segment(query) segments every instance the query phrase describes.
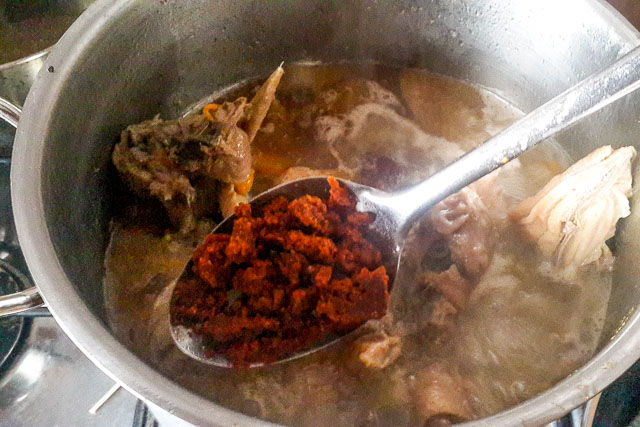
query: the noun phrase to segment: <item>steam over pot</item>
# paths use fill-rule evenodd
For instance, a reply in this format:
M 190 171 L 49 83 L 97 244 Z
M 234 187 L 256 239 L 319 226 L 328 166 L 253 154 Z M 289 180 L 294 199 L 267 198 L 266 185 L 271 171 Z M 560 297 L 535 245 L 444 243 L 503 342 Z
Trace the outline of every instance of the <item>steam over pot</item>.
M 639 34 L 613 9 L 599 0 L 515 2 L 504 0 L 466 0 L 326 2 L 307 1 L 279 2 L 180 0 L 155 1 L 99 0 L 83 14 L 51 52 L 26 102 L 15 142 L 12 173 L 13 203 L 20 242 L 35 281 L 55 317 L 70 336 L 96 364 L 140 397 L 193 424 L 247 425 L 264 423 L 224 408 L 177 385 L 142 362 L 114 338 L 106 324 L 102 284 L 104 251 L 107 243 L 111 201 L 106 190 L 111 146 L 124 126 L 155 115 L 174 116 L 186 106 L 216 89 L 246 78 L 266 75 L 282 61 L 374 61 L 394 66 L 426 68 L 489 87 L 527 111 L 595 71 L 600 70 L 640 42 Z M 633 199 L 631 216 L 625 221 L 615 243 L 619 259 L 600 352 L 588 364 L 544 394 L 478 423 L 487 425 L 540 424 L 561 416 L 603 389 L 640 357 L 640 315 L 634 312 L 640 300 L 640 264 L 635 259 L 640 249 L 640 207 Z M 636 92 L 557 138 L 576 160 L 603 144 L 640 146 L 640 123 L 636 120 L 640 106 L 640 95 Z

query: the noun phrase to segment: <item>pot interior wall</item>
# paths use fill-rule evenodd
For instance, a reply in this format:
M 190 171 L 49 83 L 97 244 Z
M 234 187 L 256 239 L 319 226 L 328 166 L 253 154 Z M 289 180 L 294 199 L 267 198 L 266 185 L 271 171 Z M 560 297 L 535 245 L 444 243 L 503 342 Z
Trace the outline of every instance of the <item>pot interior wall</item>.
M 396 66 L 426 68 L 492 88 L 526 112 L 587 75 L 606 66 L 630 47 L 628 40 L 635 37 L 609 28 L 612 12 L 596 3 L 573 0 L 562 1 L 510 2 L 496 0 L 460 1 L 329 2 L 303 1 L 292 2 L 176 0 L 157 2 L 119 2 L 111 9 L 116 18 L 89 32 L 81 55 L 56 69 L 56 63 L 47 72 L 69 73 L 51 116 L 42 168 L 42 187 L 47 224 L 62 267 L 91 311 L 105 323 L 102 286 L 103 256 L 107 242 L 111 207 L 119 201 L 109 195 L 111 149 L 125 125 L 155 116 L 172 117 L 189 104 L 222 87 L 246 78 L 264 76 L 281 62 L 308 61 L 374 61 Z M 558 137 L 576 159 L 600 145 L 638 145 L 640 127 L 635 112 L 640 110 L 640 95 L 632 95 Z M 607 323 L 605 342 L 640 299 L 637 257 L 640 233 L 640 207 L 636 207 L 616 245 L 620 260 Z

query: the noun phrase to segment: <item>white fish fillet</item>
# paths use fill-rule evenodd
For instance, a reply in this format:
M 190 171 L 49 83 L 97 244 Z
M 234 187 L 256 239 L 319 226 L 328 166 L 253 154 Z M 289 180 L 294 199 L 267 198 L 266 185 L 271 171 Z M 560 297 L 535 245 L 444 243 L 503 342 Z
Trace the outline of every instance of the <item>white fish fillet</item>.
M 617 221 L 630 215 L 629 198 L 632 192 L 632 181 L 631 164 L 636 152 L 633 147 L 625 147 L 614 150 L 609 146 L 604 146 L 597 149 L 570 167 L 564 172 L 552 178 L 536 195 L 525 200 L 511 210 L 510 217 L 521 229 L 526 236 L 536 243 L 542 254 L 552 260 L 555 266 L 561 270 L 577 268 L 598 261 L 609 264 L 612 259 L 610 251 L 604 242 L 614 235 Z

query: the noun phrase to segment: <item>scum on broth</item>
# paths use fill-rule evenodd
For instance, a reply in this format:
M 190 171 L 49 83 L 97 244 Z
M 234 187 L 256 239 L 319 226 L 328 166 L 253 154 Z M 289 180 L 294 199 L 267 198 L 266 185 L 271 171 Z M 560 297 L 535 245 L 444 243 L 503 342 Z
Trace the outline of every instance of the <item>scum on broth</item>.
M 474 418 L 493 414 L 541 392 L 579 367 L 594 354 L 602 328 L 612 280 L 609 275 L 581 276 L 582 287 L 559 287 L 538 273 L 541 261 L 533 250 L 515 238 L 504 218 L 492 263 L 474 291 L 468 308 L 458 316 L 457 327 L 446 339 L 433 342 L 427 332 L 405 336 L 401 357 L 385 369 L 365 368 L 347 341 L 303 359 L 259 369 L 233 370 L 211 367 L 187 358 L 174 345 L 169 332 L 168 305 L 173 283 L 211 223 L 205 223 L 190 238 L 179 240 L 155 232 L 130 220 L 114 218 L 111 241 L 105 257 L 106 273 L 104 283 L 110 327 L 120 341 L 157 370 L 192 391 L 235 410 L 280 423 L 299 425 L 421 425 L 426 417 L 428 396 L 421 394 L 423 373 L 433 363 L 462 377 Z M 517 119 L 522 113 L 487 90 L 421 70 L 398 70 L 375 66 L 289 66 L 279 88 L 277 98 L 252 146 L 256 172 L 255 193 L 278 183 L 282 174 L 290 168 L 313 167 L 391 191 L 421 180 Z M 501 170 L 497 181 L 504 189 L 504 203 L 511 204 L 533 194 L 571 162 L 555 142 L 547 142 Z M 228 98 L 250 93 L 253 85 L 247 84 L 223 95 Z

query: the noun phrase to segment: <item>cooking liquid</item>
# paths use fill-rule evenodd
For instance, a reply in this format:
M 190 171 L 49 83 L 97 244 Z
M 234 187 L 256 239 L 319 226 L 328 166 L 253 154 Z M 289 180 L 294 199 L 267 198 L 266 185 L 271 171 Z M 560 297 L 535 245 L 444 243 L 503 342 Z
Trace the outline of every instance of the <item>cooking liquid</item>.
M 490 267 L 474 291 L 467 309 L 457 316 L 456 329 L 436 340 L 425 325 L 402 325 L 413 332 L 404 335 L 401 356 L 385 369 L 367 368 L 359 360 L 350 339 L 302 359 L 258 369 L 236 370 L 211 367 L 188 358 L 174 344 L 169 333 L 168 306 L 172 285 L 204 233 L 196 231 L 190 239 L 178 239 L 151 232 L 147 227 L 115 218 L 111 242 L 106 255 L 105 293 L 111 329 L 123 344 L 164 375 L 196 393 L 235 410 L 275 422 L 292 425 L 422 425 L 429 414 L 430 397 L 420 379 L 434 363 L 458 377 L 474 416 L 480 418 L 503 410 L 545 390 L 583 364 L 594 354 L 600 338 L 611 284 L 610 276 L 585 271 L 574 284 L 557 283 L 544 273 L 544 262 L 534 249 L 512 232 L 504 214 L 509 207 L 538 191 L 551 177 L 570 165 L 570 159 L 554 142 L 548 141 L 501 170 L 496 183 L 503 191 L 488 197 L 499 197 L 503 212 L 494 212 L 499 237 Z M 253 191 L 257 193 L 280 182 L 284 173 L 294 178 L 313 168 L 391 191 L 418 182 L 520 117 L 522 113 L 489 91 L 450 78 L 419 70 L 398 70 L 375 66 L 297 66 L 288 67 L 277 93 L 277 99 L 253 145 L 256 180 Z M 251 93 L 252 84 L 242 90 L 220 95 L 229 98 Z M 411 286 L 411 274 L 404 274 L 405 286 Z M 401 322 L 399 313 L 391 313 Z

